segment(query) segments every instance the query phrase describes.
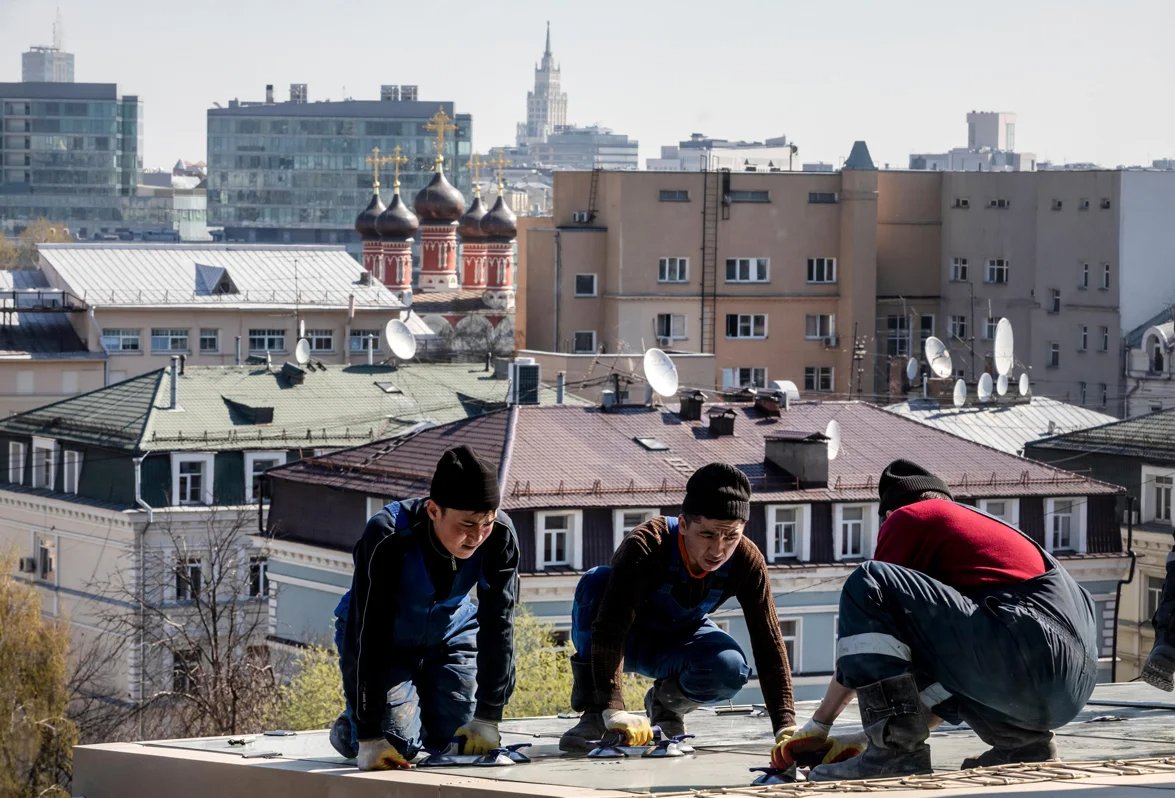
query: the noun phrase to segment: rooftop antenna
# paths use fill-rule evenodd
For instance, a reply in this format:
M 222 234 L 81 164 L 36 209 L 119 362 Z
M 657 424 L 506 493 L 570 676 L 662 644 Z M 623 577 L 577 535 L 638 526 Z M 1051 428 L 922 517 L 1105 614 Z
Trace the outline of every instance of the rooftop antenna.
M 841 428 L 839 422 L 834 419 L 828 422 L 824 434 L 827 439 L 828 455 L 828 460 L 834 460 L 838 456 L 842 441 L 842 437 Z
M 407 361 L 412 359 L 416 353 L 417 343 L 413 334 L 406 324 L 398 319 L 392 319 L 385 325 L 384 334 L 384 340 L 394 357 L 402 361 Z
M 991 375 L 985 372 L 980 378 L 978 382 L 977 391 L 978 398 L 980 402 L 985 403 L 991 400 L 993 392 L 993 381 Z
M 912 385 L 916 380 L 919 370 L 919 364 L 917 359 L 911 356 L 906 363 L 906 373 L 908 381 Z
M 1019 377 L 1018 391 L 1020 396 L 1024 396 L 1028 395 L 1030 388 L 1028 374 L 1024 371 Z
M 996 381 L 996 390 L 998 395 L 1002 396 L 1006 395 L 1009 387 L 1009 379 L 1007 374 L 1000 374 Z
M 966 402 L 966 382 L 961 378 L 956 381 L 953 392 L 953 403 L 956 408 L 962 407 Z
M 663 350 L 656 348 L 650 348 L 645 353 L 643 359 L 643 370 L 645 378 L 654 392 L 664 397 L 674 396 L 677 392 L 679 383 L 677 368 L 670 357 Z
M 53 25 L 53 47 L 58 50 L 63 50 L 64 44 L 64 25 L 63 16 L 59 5 L 58 5 L 55 18 Z
M 952 371 L 952 363 L 950 354 L 945 344 L 938 338 L 934 336 L 929 336 L 924 343 L 923 348 L 924 355 L 933 373 L 940 378 L 949 377 Z
M 301 366 L 305 366 L 310 361 L 310 348 L 309 341 L 302 337 L 296 344 L 294 352 L 296 362 Z
M 997 324 L 994 343 L 994 358 L 997 374 L 1002 376 L 1010 374 L 1014 357 L 1014 339 L 1012 323 L 1004 316 Z

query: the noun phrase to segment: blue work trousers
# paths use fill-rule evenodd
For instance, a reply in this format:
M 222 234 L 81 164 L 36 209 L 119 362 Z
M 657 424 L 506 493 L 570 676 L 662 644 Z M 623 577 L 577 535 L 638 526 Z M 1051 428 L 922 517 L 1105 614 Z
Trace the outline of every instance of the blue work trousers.
M 683 695 L 693 701 L 703 704 L 727 700 L 736 694 L 747 682 L 750 672 L 746 658 L 737 642 L 706 617 L 683 626 L 676 626 L 664 618 L 644 617 L 639 611 L 625 641 L 623 670 L 656 679 L 676 679 Z M 610 566 L 598 566 L 587 571 L 577 585 L 572 608 L 572 640 L 579 659 L 590 660 L 593 622 L 611 570 Z

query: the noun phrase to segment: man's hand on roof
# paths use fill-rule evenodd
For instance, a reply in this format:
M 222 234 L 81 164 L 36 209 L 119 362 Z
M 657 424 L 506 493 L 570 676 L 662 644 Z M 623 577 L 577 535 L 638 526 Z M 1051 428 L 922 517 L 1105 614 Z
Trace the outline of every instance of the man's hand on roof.
M 805 766 L 818 764 L 822 762 L 829 749 L 828 733 L 831 729 L 831 725 L 812 719 L 799 728 L 793 726 L 784 728 L 777 733 L 777 741 L 771 753 L 771 766 L 784 771 L 797 763 Z
M 646 715 L 633 713 L 622 710 L 607 709 L 602 712 L 606 729 L 620 733 L 624 737 L 624 745 L 635 746 L 641 746 L 648 745 L 652 740 L 652 730 Z
M 366 740 L 360 740 L 357 761 L 360 770 L 382 770 L 411 768 L 410 764 L 400 752 L 383 738 L 375 738 Z
M 479 719 L 475 717 L 467 724 L 459 728 L 455 733 L 456 737 L 463 738 L 460 743 L 459 749 L 462 754 L 485 754 L 502 744 L 497 722 Z

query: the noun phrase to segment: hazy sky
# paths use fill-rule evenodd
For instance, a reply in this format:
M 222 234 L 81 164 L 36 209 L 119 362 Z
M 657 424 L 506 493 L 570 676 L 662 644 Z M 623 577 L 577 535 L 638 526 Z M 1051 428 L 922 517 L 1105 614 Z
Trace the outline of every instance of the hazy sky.
M 423 100 L 450 100 L 473 117 L 476 149 L 512 143 L 542 50 L 545 20 L 551 20 L 554 53 L 561 67 L 570 123 L 605 125 L 640 140 L 642 161 L 693 132 L 738 140 L 786 135 L 798 144 L 801 160 L 841 163 L 854 139 L 866 139 L 877 163 L 905 167 L 910 152 L 939 152 L 966 144 L 965 113 L 971 109 L 1016 111 L 1018 149 L 1055 161 L 1092 161 L 1109 167 L 1175 156 L 1175 40 L 1175 3 L 1170 0 L 997 0 L 966 4 L 951 0 L 761 0 L 651 2 L 640 0 L 453 2 L 258 0 L 61 0 L 65 49 L 75 53 L 78 81 L 117 82 L 121 94 L 138 94 L 145 103 L 145 162 L 149 167 L 205 157 L 206 109 L 231 98 L 261 100 L 266 82 L 284 99 L 290 82 L 308 82 L 310 99 L 377 99 L 380 83 L 418 83 Z M 0 81 L 20 80 L 20 54 L 31 45 L 50 44 L 56 0 L 0 0 Z

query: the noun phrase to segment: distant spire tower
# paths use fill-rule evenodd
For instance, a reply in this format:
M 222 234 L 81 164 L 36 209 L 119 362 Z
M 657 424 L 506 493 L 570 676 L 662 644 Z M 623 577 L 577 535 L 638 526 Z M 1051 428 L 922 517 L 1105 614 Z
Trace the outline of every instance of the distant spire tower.
M 535 66 L 535 85 L 533 91 L 528 92 L 526 122 L 518 124 L 517 141 L 519 146 L 546 141 L 549 135 L 567 124 L 567 96 L 560 88 L 560 68 L 555 64 L 551 47 L 550 24 L 548 20 L 546 32 L 545 46 L 541 62 Z
M 53 28 L 53 47 L 58 50 L 64 50 L 64 21 L 60 6 L 58 4 Z

